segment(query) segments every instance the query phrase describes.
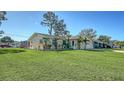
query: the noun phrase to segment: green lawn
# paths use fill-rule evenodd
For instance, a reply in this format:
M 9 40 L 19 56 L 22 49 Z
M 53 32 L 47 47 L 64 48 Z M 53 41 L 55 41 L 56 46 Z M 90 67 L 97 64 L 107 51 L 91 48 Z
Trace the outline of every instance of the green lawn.
M 18 49 L 0 49 L 0 80 L 33 80 L 37 81 L 44 80 L 51 80 L 49 81 L 58 80 L 71 80 L 75 81 L 88 80 L 124 80 L 124 53 L 120 53 L 112 52 L 112 50 L 102 50 L 86 51 L 82 50 L 58 51 L 59 52 L 53 51 L 42 51 Z

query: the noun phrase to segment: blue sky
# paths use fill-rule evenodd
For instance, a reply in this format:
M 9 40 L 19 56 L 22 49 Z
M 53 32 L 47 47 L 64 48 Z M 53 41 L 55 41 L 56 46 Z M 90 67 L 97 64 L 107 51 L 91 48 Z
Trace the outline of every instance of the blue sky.
M 111 12 L 113 11 L 106 12 L 102 11 L 104 12 L 95 11 L 89 12 L 91 11 L 85 12 L 78 11 L 68 12 L 70 11 L 66 12 L 62 11 L 64 12 L 55 12 L 59 17 L 60 19 L 64 19 L 65 23 L 67 24 L 67 28 L 71 33 L 72 35 L 76 35 L 82 30 L 80 29 L 88 28 L 92 28 L 96 30 L 97 31 L 97 35 L 107 35 L 112 37 L 112 39 L 123 40 L 124 40 L 124 12 L 115 12 L 117 11 Z M 19 41 L 28 39 L 34 32 L 45 33 L 47 34 L 48 33 L 47 28 L 40 25 L 41 19 L 44 12 L 38 11 L 24 11 L 26 12 L 20 11 L 9 11 L 6 16 L 8 19 L 7 21 L 3 22 L 0 28 L 1 29 L 5 31 L 5 35 L 11 36 L 14 40 L 18 40 Z

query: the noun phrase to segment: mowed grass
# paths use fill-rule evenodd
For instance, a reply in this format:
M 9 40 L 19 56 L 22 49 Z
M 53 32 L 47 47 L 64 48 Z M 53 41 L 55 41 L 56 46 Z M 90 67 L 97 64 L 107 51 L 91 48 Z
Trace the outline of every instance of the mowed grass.
M 0 80 L 11 80 L 16 81 L 14 80 L 33 81 L 47 81 L 45 80 L 53 81 L 57 80 L 62 81 L 77 81 L 92 80 L 96 81 L 101 80 L 124 80 L 124 53 L 118 53 L 114 52 L 111 50 L 100 50 L 88 51 L 80 50 L 60 51 L 41 51 L 22 49 L 0 49 Z

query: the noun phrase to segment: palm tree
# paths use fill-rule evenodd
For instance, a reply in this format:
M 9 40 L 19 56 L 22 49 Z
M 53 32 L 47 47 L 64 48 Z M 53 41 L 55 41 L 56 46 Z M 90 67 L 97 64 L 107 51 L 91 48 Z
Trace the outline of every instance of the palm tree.
M 94 43 L 93 42 L 93 41 L 97 35 L 96 36 L 96 31 L 94 29 L 90 28 L 86 29 L 81 30 L 80 34 L 78 35 L 82 37 L 82 41 L 83 41 L 85 45 L 84 44 L 84 49 L 86 49 L 87 43 L 88 42 Z
M 79 35 L 78 38 L 78 48 L 80 49 L 81 48 L 81 44 L 83 41 L 83 39 L 81 35 Z
M 103 42 L 104 47 L 103 45 L 104 49 L 105 48 L 109 45 L 111 38 L 110 36 L 104 35 L 100 35 L 98 38 L 99 41 Z
M 66 30 L 64 32 L 65 39 L 67 40 L 66 47 L 69 48 L 70 48 L 70 44 L 69 40 L 71 36 L 70 33 L 70 31 Z
M 119 46 L 120 50 L 123 46 L 124 48 L 124 41 L 114 41 L 113 44 L 117 46 Z
M 107 44 L 109 44 L 111 37 L 106 35 L 100 35 L 98 39 L 99 40 L 104 43 Z

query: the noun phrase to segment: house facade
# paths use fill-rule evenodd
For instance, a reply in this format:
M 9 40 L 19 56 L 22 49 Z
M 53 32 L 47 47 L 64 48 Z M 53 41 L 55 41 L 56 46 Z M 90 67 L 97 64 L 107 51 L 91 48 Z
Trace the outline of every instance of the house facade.
M 34 33 L 28 40 L 29 44 L 29 48 L 32 49 L 42 50 L 47 49 L 55 49 L 54 42 L 55 41 L 51 39 L 54 37 L 46 34 L 36 33 Z M 93 40 L 95 41 L 89 41 L 85 44 L 83 41 L 80 45 L 80 49 L 86 49 L 84 48 L 88 49 L 103 48 L 111 47 L 110 45 L 106 44 L 103 43 L 98 40 Z M 78 36 L 73 36 L 69 38 L 69 48 L 74 49 L 79 49 L 78 40 Z M 58 38 L 57 43 L 57 49 L 68 48 L 65 46 L 67 43 L 67 39 L 65 43 L 64 41 L 60 39 L 60 41 Z
M 70 43 L 70 47 L 73 49 L 79 49 L 78 40 L 78 36 L 73 36 L 69 39 Z M 89 49 L 93 49 L 94 47 L 93 43 L 94 42 L 90 41 L 86 43 L 86 46 L 84 42 L 80 43 L 80 49 L 86 49 L 84 48 Z
M 52 38 L 50 35 L 38 33 L 35 33 L 28 39 L 29 43 L 29 48 L 32 49 L 43 50 L 48 48 L 53 46 L 50 46 L 51 42 L 51 39 L 49 38 Z

